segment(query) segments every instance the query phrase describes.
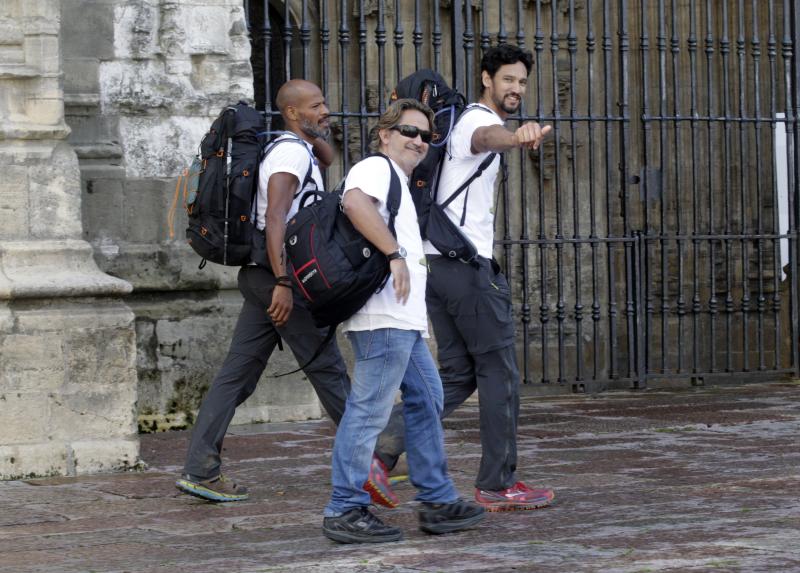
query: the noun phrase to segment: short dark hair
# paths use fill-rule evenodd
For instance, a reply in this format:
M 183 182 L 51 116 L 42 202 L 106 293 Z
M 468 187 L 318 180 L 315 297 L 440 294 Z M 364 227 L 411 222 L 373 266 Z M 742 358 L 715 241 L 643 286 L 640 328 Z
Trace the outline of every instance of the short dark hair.
M 531 52 L 512 44 L 500 44 L 487 50 L 484 54 L 481 61 L 481 72 L 485 71 L 493 78 L 501 66 L 520 62 L 525 65 L 527 74 L 530 74 L 533 64 L 533 57 Z

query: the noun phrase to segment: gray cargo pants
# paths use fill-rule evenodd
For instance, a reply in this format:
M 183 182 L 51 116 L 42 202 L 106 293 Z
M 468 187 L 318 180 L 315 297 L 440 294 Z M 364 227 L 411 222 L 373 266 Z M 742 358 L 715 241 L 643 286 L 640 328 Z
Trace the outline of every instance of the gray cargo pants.
M 512 486 L 516 482 L 515 473 L 517 460 L 516 437 L 519 406 L 519 376 L 514 347 L 514 329 L 510 291 L 506 278 L 493 261 L 481 257 L 477 267 L 438 256 L 428 256 L 428 272 L 426 304 L 438 346 L 438 359 L 444 392 L 444 418 L 461 404 L 477 389 L 480 397 L 480 430 L 482 456 L 475 484 L 477 488 L 496 491 Z M 394 408 L 387 427 L 379 438 L 376 453 L 389 468 L 393 468 L 405 447 L 402 404 Z
M 238 286 L 245 299 L 235 328 L 228 355 L 203 401 L 194 426 L 184 469 L 184 473 L 200 480 L 215 478 L 220 472 L 222 442 L 236 408 L 252 394 L 280 337 L 285 341 L 301 366 L 311 357 L 324 338 L 325 330 L 316 327 L 302 299 L 295 292 L 295 304 L 288 322 L 284 327 L 276 327 L 267 314 L 276 280 L 272 273 L 263 267 L 245 266 L 239 271 Z M 350 384 L 345 365 L 334 338 L 318 358 L 303 370 L 315 390 L 325 410 L 337 425 L 343 414 Z

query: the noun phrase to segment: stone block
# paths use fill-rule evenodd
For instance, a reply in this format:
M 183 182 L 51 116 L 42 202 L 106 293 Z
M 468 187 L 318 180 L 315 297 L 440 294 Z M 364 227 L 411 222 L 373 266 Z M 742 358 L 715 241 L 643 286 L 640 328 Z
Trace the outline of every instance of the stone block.
M 67 453 L 64 443 L 46 443 L 8 446 L 0 444 L 0 480 L 8 480 L 59 475 L 66 475 L 68 470 Z
M 185 39 L 181 48 L 181 52 L 189 54 L 229 54 L 231 46 L 228 32 L 231 25 L 231 10 L 226 6 L 214 6 L 182 5 L 174 14 L 175 22 L 179 24 Z
M 121 438 L 119 439 L 104 439 L 75 441 L 69 444 L 75 475 L 82 475 L 103 472 L 135 469 L 139 462 L 139 440 L 133 438 L 127 439 Z
M 131 379 L 135 362 L 135 345 L 134 332 L 128 328 L 115 331 L 107 329 L 89 329 L 73 330 L 65 333 L 64 351 L 67 374 L 70 385 L 89 388 L 111 384 L 135 384 L 135 377 Z
M 64 72 L 64 90 L 65 94 L 91 94 L 99 92 L 99 60 L 95 57 L 71 57 L 65 58 L 63 66 Z
M 139 0 L 135 3 L 125 2 L 119 4 L 114 7 L 114 30 L 113 34 L 114 42 L 114 54 L 117 59 L 140 58 L 152 57 L 160 52 L 160 48 L 158 40 L 159 18 L 158 0 Z
M 50 410 L 47 395 L 41 392 L 9 392 L 3 389 L 0 393 L 0 445 L 7 445 L 37 443 L 46 442 L 48 438 Z
M 197 152 L 197 147 L 205 134 L 214 118 L 210 116 L 202 117 L 175 116 L 168 118 L 126 117 L 120 118 L 120 131 L 125 159 L 127 176 L 132 179 L 140 179 L 166 177 L 170 178 L 177 177 L 190 162 Z
M 61 301 L 59 305 L 43 305 L 34 301 L 28 303 L 18 302 L 14 304 L 15 318 L 18 331 L 25 333 L 33 333 L 52 332 L 59 336 L 64 336 L 65 332 L 70 330 L 97 329 L 119 329 L 124 330 L 132 327 L 133 315 L 129 308 L 122 302 L 105 299 L 83 299 L 75 301 Z
M 29 195 L 29 211 L 30 229 L 33 237 L 41 239 L 60 239 L 70 238 L 77 239 L 81 237 L 80 202 L 80 174 L 76 154 L 66 142 L 55 145 L 49 162 L 37 166 L 29 171 L 30 190 Z
M 110 241 L 117 242 L 123 239 L 124 219 L 125 220 L 123 182 L 118 179 L 89 179 L 83 181 L 82 208 L 82 219 L 84 230 L 83 237 L 87 240 L 94 243 L 96 248 L 104 241 Z
M 64 358 L 64 353 L 62 337 L 59 333 L 40 333 L 33 334 L 11 334 L 0 337 L 0 363 L 13 365 L 14 370 L 21 371 L 52 370 L 63 370 Z
M 53 394 L 51 398 L 48 429 L 53 439 L 70 440 L 76 439 L 133 438 L 136 432 L 134 414 L 136 398 L 135 386 L 129 383 L 101 387 L 93 386 L 89 389 L 83 389 L 78 392 Z M 135 383 L 135 378 L 131 381 Z
M 54 368 L 44 368 L 23 370 L 11 369 L 4 369 L 0 370 L 0 387 L 11 393 L 18 392 L 49 392 L 56 391 L 64 385 L 66 378 L 66 370 L 62 364 Z
M 114 29 L 113 6 L 106 2 L 100 2 L 89 0 L 64 0 L 62 4 L 61 17 L 61 27 L 62 49 L 65 57 L 92 57 L 100 59 L 112 59 L 114 55 Z
M 22 166 L 6 165 L 3 170 L 3 175 L 0 179 L 0 239 L 15 239 L 27 237 L 29 232 L 27 215 L 28 207 L 28 180 L 27 169 Z
M 128 180 L 125 190 L 124 226 L 124 238 L 129 241 L 153 244 L 161 242 L 166 236 L 166 222 L 170 199 L 169 187 L 173 187 L 172 181 L 168 187 L 165 181 L 153 180 L 146 180 L 132 181 Z

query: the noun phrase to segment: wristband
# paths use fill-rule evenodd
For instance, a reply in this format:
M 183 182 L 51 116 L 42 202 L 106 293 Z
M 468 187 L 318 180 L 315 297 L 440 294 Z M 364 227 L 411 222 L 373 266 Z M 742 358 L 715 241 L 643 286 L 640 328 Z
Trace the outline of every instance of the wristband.
M 279 282 L 274 286 L 278 286 L 287 288 L 291 289 L 292 287 L 291 283 Z
M 276 278 L 278 282 L 287 281 L 291 282 L 291 278 L 287 275 L 279 275 L 281 276 L 277 276 Z

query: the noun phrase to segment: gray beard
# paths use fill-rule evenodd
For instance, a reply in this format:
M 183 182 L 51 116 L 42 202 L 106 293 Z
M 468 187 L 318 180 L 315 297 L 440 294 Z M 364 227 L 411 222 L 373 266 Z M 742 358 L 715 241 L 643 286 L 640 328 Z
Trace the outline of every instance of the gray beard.
M 330 129 L 321 129 L 312 125 L 309 121 L 303 121 L 300 125 L 301 130 L 307 135 L 313 139 L 319 138 L 326 139 L 330 133 Z

